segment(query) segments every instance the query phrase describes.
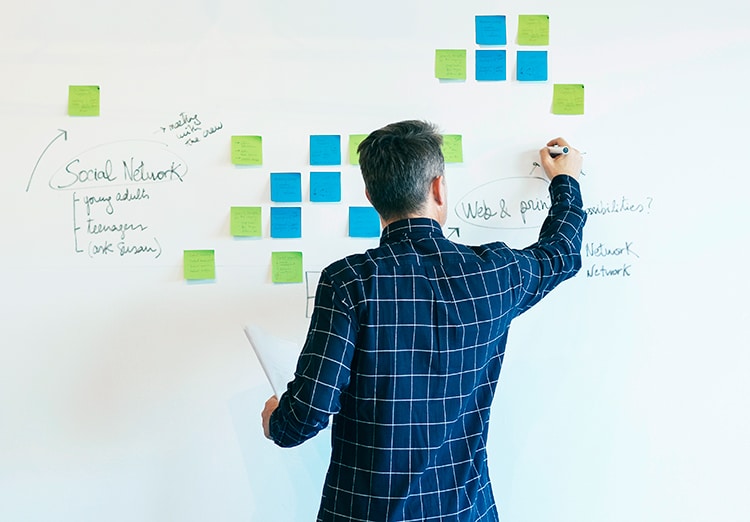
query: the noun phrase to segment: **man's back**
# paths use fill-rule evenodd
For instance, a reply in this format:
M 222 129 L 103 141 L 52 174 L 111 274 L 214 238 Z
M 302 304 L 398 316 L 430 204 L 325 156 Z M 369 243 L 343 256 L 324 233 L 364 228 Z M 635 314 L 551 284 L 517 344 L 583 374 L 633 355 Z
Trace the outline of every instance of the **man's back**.
M 494 502 L 489 484 L 485 446 L 490 405 L 500 371 L 508 327 L 515 309 L 514 296 L 519 294 L 520 274 L 512 256 L 503 257 L 508 248 L 484 249 L 482 253 L 446 240 L 437 224 L 427 218 L 396 222 L 385 231 L 380 247 L 334 264 L 328 270 L 331 282 L 339 287 L 359 326 L 351 368 L 351 380 L 341 396 L 341 409 L 334 422 L 332 466 L 342 489 L 333 484 L 325 489 L 323 507 L 330 502 L 331 513 L 350 508 L 351 496 L 369 513 L 381 513 L 384 520 L 423 520 L 431 513 L 468 520 L 495 519 Z M 345 506 L 337 498 L 343 489 Z
M 548 148 L 540 150 L 540 159 L 550 182 L 551 207 L 535 245 L 516 251 L 499 242 L 473 248 L 454 244 L 441 234 L 448 211 L 441 136 L 432 124 L 412 120 L 391 124 L 368 135 L 357 149 L 367 196 L 384 224 L 380 247 L 337 261 L 322 271 L 308 334 L 293 380 L 280 399 L 269 398 L 262 414 L 265 435 L 281 446 L 294 446 L 315 435 L 333 418 L 331 463 L 325 481 L 318 521 L 490 521 L 498 518 L 489 479 L 486 451 L 490 407 L 501 368 L 510 321 L 579 270 L 584 215 L 576 176 L 580 169 L 580 152 L 568 147 L 570 154 L 553 158 Z M 548 147 L 569 145 L 560 138 L 548 142 Z
M 541 243 L 524 250 L 514 250 L 499 242 L 472 248 L 446 240 L 438 223 L 425 217 L 396 221 L 384 229 L 379 247 L 335 262 L 322 272 L 307 341 L 288 392 L 291 410 L 306 415 L 277 425 L 275 440 L 282 445 L 294 445 L 315 434 L 334 412 L 331 463 L 324 488 L 319 520 L 497 520 L 497 513 L 489 481 L 486 446 L 490 407 L 501 368 L 510 321 L 580 268 L 580 232 L 584 220 L 577 183 L 570 178 L 554 181 L 559 201 L 542 230 Z

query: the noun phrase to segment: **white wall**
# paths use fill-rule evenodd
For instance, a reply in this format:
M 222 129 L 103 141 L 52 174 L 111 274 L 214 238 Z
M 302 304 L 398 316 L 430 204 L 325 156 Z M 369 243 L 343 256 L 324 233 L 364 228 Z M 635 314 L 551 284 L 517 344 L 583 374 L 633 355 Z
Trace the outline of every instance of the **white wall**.
M 750 463 L 746 337 L 747 175 L 744 159 L 750 8 L 727 0 L 699 6 L 673 1 L 633 2 L 620 6 L 586 0 L 563 3 L 464 1 L 438 8 L 436 2 L 251 2 L 215 1 L 101 3 L 77 1 L 16 4 L 0 18 L 0 141 L 3 145 L 0 269 L 4 275 L 0 321 L 0 519 L 10 521 L 313 520 L 328 456 L 326 434 L 291 451 L 276 448 L 262 437 L 259 412 L 271 391 L 240 329 L 251 320 L 291 340 L 302 341 L 306 326 L 306 285 L 270 283 L 270 252 L 302 250 L 305 270 L 316 271 L 335 258 L 376 245 L 377 240 L 347 238 L 347 206 L 365 204 L 360 176 L 343 149 L 341 204 L 312 204 L 304 193 L 302 239 L 269 238 L 269 172 L 301 171 L 306 190 L 310 134 L 362 134 L 392 121 L 410 118 L 432 119 L 446 133 L 463 135 L 465 162 L 448 166 L 449 192 L 456 205 L 505 197 L 516 205 L 545 191 L 530 173 L 537 148 L 560 134 L 586 153 L 582 182 L 589 218 L 583 272 L 514 324 L 493 415 L 490 446 L 494 487 L 503 521 L 740 521 L 750 517 L 744 493 Z M 98 165 L 131 157 L 157 162 L 173 157 L 188 170 L 182 181 L 144 185 L 149 197 L 113 207 L 93 202 L 90 210 L 99 222 L 140 224 L 144 229 L 127 234 L 138 244 L 158 245 L 159 254 L 88 256 L 94 236 L 85 234 L 85 198 L 103 198 L 138 186 L 52 188 L 76 157 Z M 505 14 L 508 22 L 508 82 L 478 83 L 473 78 L 474 15 Z M 514 81 L 517 15 L 550 14 L 549 80 L 540 84 Z M 535 228 L 488 228 L 455 212 L 447 223 L 468 243 L 502 239 L 519 247 L 534 240 Z M 467 48 L 470 63 L 466 82 L 440 82 L 433 77 L 434 51 L 439 48 Z M 234 205 L 263 206 L 264 238 L 240 241 L 229 234 L 229 208 Z M 66 116 L 68 85 L 100 85 L 102 115 L 88 119 Z M 551 115 L 552 84 L 583 83 L 587 92 L 585 116 Z M 231 134 L 263 135 L 263 167 L 235 167 L 228 158 Z M 216 280 L 189 284 L 181 276 L 185 249 L 215 249 Z M 204 125 L 222 128 L 189 147 L 167 128 L 183 114 L 199 116 Z M 602 265 L 627 268 L 627 276 L 593 276 Z M 595 257 L 598 245 L 629 248 L 619 256 Z

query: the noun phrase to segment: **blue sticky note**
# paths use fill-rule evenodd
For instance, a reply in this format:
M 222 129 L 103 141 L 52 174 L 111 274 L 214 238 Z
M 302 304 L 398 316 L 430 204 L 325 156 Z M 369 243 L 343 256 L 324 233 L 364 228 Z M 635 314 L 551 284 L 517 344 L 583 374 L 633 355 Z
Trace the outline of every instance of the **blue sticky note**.
M 517 81 L 546 81 L 548 77 L 547 51 L 517 51 Z
M 341 139 L 340 135 L 310 135 L 310 165 L 341 165 Z
M 310 201 L 315 202 L 341 202 L 341 185 L 340 172 L 310 172 Z
M 301 207 L 272 207 L 270 215 L 271 227 L 271 238 L 301 238 Z
M 380 220 L 378 215 L 373 207 L 349 207 L 349 237 L 379 237 L 380 233 Z
M 302 202 L 301 187 L 301 173 L 295 173 L 289 172 L 287 173 L 270 173 L 271 187 L 271 200 L 275 202 Z
M 503 15 L 479 15 L 475 17 L 476 43 L 479 45 L 506 45 L 507 41 L 506 32 L 506 17 Z
M 506 80 L 507 73 L 506 60 L 506 50 L 476 50 L 475 54 L 476 58 L 476 81 L 502 81 Z

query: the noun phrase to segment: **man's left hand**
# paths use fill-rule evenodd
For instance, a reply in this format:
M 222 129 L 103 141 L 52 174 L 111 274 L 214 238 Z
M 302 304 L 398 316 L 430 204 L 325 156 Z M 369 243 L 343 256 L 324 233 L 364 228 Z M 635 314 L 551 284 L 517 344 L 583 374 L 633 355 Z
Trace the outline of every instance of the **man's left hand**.
M 264 434 L 267 439 L 272 440 L 270 433 L 270 418 L 275 409 L 278 407 L 279 402 L 275 395 L 272 395 L 266 402 L 262 414 L 262 422 Z

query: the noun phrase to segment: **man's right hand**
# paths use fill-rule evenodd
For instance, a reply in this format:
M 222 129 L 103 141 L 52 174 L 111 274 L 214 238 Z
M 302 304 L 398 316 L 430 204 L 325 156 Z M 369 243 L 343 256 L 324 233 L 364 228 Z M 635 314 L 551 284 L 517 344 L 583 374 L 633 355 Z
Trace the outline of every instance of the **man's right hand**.
M 551 180 L 556 176 L 562 174 L 566 174 L 578 179 L 581 172 L 582 164 L 582 156 L 580 152 L 569 145 L 565 139 L 559 137 L 549 141 L 545 147 L 540 150 L 541 164 L 547 176 Z M 552 156 L 548 148 L 552 146 L 569 147 L 569 153 Z

